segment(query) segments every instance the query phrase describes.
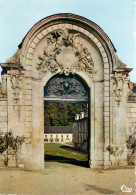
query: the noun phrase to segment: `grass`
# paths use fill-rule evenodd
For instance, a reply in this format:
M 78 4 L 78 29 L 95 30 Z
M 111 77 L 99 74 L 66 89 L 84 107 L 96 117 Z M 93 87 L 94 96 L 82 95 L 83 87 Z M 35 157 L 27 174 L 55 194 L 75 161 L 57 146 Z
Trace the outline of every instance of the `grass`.
M 74 150 L 74 148 L 70 146 L 62 144 L 56 143 L 45 143 L 44 148 L 45 146 L 45 161 L 54 161 L 62 163 L 67 163 L 79 165 L 83 166 L 87 166 L 88 164 L 88 155 L 84 153 Z
M 73 142 L 67 142 L 66 144 L 73 147 L 74 143 L 73 145 Z

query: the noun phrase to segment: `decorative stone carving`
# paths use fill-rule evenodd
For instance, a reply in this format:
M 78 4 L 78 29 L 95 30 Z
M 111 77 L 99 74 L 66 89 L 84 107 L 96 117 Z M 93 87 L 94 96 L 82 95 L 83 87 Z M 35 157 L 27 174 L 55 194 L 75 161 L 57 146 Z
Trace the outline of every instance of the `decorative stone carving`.
M 135 102 L 136 104 L 136 92 L 135 92 L 131 90 L 130 90 L 127 97 L 127 101 L 130 102 Z
M 136 103 L 136 94 L 132 95 L 129 95 L 127 99 L 128 102 L 131 102 Z
M 116 53 L 113 53 L 114 61 L 115 59 L 114 65 L 115 63 L 114 67 L 115 69 L 119 69 L 126 68 L 128 66 L 120 60 Z
M 88 49 L 84 43 L 83 38 L 82 38 L 80 33 L 76 33 L 70 29 L 66 29 L 65 26 L 60 30 L 56 31 L 54 31 L 47 36 L 47 42 L 43 52 L 43 56 L 39 55 L 38 58 L 37 66 L 36 68 L 41 72 L 45 72 L 49 71 L 52 73 L 54 73 L 60 69 L 62 74 L 63 72 L 65 75 L 69 75 L 69 73 L 73 73 L 73 74 L 78 71 L 84 71 L 91 75 L 95 73 L 94 64 L 91 54 Z
M 45 88 L 44 93 L 45 100 L 50 101 L 54 101 L 52 100 L 58 101 L 56 100 L 66 101 L 70 101 L 71 99 L 72 103 L 74 100 L 79 102 L 80 101 L 87 101 L 89 100 L 87 88 L 88 87 L 84 86 L 83 82 L 78 78 L 73 75 L 69 75 L 68 77 L 64 75 L 60 75 L 55 77 L 48 82 Z
M 21 90 L 20 83 L 21 77 L 20 79 L 21 75 L 21 67 L 18 65 L 14 65 L 11 69 L 10 73 L 11 79 L 11 86 L 13 90 L 13 92 L 14 98 L 13 98 L 16 104 L 19 100 L 20 90 Z
M 116 101 L 118 105 L 120 104 L 122 95 L 123 95 L 123 91 L 124 79 L 124 74 L 123 73 L 119 73 L 115 72 L 115 74 L 112 78 L 112 87 L 115 98 L 115 102 Z
M 1 75 L 2 83 L 0 81 L 0 97 L 6 97 L 7 93 L 7 83 L 6 76 L 7 72 L 3 70 Z
M 11 57 L 6 60 L 7 64 L 8 63 L 14 64 L 13 63 L 17 64 L 18 63 L 19 65 L 20 61 L 20 53 L 19 52 L 21 51 L 17 50 L 17 52 Z
M 4 94 L 8 93 L 7 92 L 7 86 L 6 75 L 2 75 L 1 78 L 2 76 L 2 81 L 1 92 Z

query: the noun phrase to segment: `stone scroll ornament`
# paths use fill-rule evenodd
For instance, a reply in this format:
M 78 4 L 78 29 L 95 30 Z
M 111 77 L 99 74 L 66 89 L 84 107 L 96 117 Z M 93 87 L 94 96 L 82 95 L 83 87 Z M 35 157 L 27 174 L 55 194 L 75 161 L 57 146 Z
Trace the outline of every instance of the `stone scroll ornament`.
M 112 78 L 112 86 L 115 99 L 115 100 L 119 106 L 120 105 L 122 94 L 123 96 L 124 89 L 123 91 L 124 80 L 124 76 L 126 76 L 122 74 L 124 73 L 116 73 L 115 71 L 115 74 Z
M 18 103 L 18 102 L 20 98 L 19 98 L 21 87 L 20 86 L 21 68 L 19 66 L 15 65 L 11 68 L 11 73 L 10 71 L 11 77 L 11 87 L 13 90 L 13 96 L 14 94 L 13 100 L 16 102 L 14 103 Z
M 80 33 L 74 33 L 73 34 L 71 30 L 65 28 L 65 25 L 61 30 L 55 31 L 49 34 L 47 38 L 47 42 L 42 55 L 38 55 L 38 60 L 36 68 L 41 72 L 45 72 L 50 71 L 51 73 L 55 73 L 59 70 L 66 75 L 68 75 L 71 73 L 73 74 L 78 71 L 84 71 L 88 73 L 89 75 L 93 75 L 95 73 L 94 64 L 92 57 L 88 49 L 85 45 L 83 40 L 81 37 Z

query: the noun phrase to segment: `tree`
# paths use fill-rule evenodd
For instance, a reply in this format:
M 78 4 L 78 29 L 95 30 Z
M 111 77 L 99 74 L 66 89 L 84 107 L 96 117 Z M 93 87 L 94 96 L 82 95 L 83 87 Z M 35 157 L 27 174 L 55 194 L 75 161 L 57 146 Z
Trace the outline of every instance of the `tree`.
M 48 126 L 71 126 L 75 119 L 75 115 L 80 112 L 86 110 L 86 104 L 84 103 L 74 104 L 76 103 L 46 103 L 45 106 L 45 125 Z

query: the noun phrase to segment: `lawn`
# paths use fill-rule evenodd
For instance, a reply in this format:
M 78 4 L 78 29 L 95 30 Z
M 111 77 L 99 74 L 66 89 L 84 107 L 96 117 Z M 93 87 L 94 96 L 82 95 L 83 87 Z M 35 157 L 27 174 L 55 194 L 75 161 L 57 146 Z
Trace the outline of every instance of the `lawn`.
M 63 163 L 67 163 L 80 165 L 87 166 L 88 162 L 88 155 L 84 153 L 74 150 L 74 148 L 73 147 L 62 144 L 56 143 L 45 143 L 45 161 L 54 161 Z

